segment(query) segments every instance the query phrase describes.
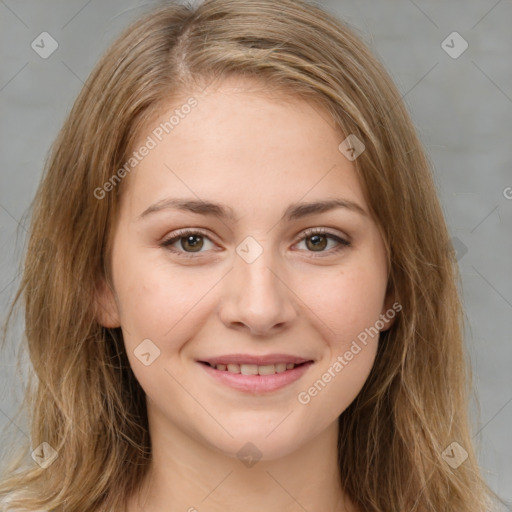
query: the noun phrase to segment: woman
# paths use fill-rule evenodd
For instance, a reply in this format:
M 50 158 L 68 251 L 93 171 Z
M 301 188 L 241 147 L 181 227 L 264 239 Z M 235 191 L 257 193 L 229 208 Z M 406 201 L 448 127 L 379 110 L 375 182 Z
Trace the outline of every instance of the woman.
M 455 259 L 426 157 L 398 93 L 387 73 L 349 28 L 313 4 L 288 0 L 208 0 L 195 9 L 168 3 L 131 25 L 105 54 L 87 81 L 57 139 L 35 202 L 29 246 L 17 301 L 24 301 L 28 346 L 38 383 L 26 391 L 32 407 L 32 466 L 5 478 L 0 493 L 8 509 L 88 511 L 227 510 L 445 511 L 485 511 L 492 493 L 481 478 L 472 442 L 468 414 L 469 374 L 463 345 Z

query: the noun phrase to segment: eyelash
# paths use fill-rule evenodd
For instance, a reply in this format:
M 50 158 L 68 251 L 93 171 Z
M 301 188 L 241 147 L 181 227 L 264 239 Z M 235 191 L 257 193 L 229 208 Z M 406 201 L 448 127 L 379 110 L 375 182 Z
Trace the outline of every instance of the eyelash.
M 301 237 L 294 245 L 310 237 L 317 235 L 322 235 L 332 240 L 336 241 L 339 245 L 334 249 L 327 251 L 320 251 L 318 255 L 313 251 L 307 251 L 312 253 L 314 257 L 325 257 L 320 255 L 322 253 L 326 253 L 329 255 L 336 254 L 341 251 L 346 247 L 350 246 L 352 243 L 344 239 L 333 233 L 328 231 L 323 228 L 310 228 L 305 230 L 301 233 Z M 170 246 L 182 238 L 193 235 L 198 235 L 210 239 L 206 233 L 200 229 L 194 228 L 196 229 L 183 229 L 178 231 L 171 237 L 160 243 L 161 247 L 165 248 L 176 254 L 180 257 L 189 258 L 194 258 L 202 252 L 186 252 L 174 249 Z

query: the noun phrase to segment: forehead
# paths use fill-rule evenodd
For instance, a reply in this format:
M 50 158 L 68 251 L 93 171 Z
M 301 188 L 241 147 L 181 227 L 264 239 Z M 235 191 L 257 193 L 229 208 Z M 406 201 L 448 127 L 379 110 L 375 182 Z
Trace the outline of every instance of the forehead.
M 136 151 L 146 145 L 151 147 L 129 175 L 128 194 L 137 191 L 138 203 L 159 201 L 169 197 L 216 198 L 220 203 L 244 204 L 251 209 L 275 202 L 294 202 L 343 195 L 346 199 L 364 203 L 364 197 L 353 165 L 338 149 L 344 137 L 327 110 L 317 103 L 279 91 L 268 90 L 260 82 L 238 78 L 225 80 L 202 90 L 193 90 L 162 105 L 158 112 L 141 130 L 132 151 Z

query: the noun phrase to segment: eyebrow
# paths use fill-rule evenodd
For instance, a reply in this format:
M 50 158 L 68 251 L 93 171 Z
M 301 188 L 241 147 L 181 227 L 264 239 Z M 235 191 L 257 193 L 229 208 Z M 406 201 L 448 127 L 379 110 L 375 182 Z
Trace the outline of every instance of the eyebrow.
M 143 212 L 139 215 L 139 219 L 145 218 L 151 214 L 169 209 L 174 209 L 202 215 L 209 215 L 217 218 L 221 220 L 228 220 L 236 224 L 239 220 L 232 208 L 224 204 L 201 200 L 174 198 L 170 198 L 159 201 L 150 206 Z M 342 208 L 355 212 L 368 218 L 368 214 L 364 208 L 358 204 L 352 201 L 340 198 L 320 201 L 297 203 L 291 204 L 285 211 L 283 215 L 284 220 L 289 222 L 310 215 L 322 213 L 335 209 Z

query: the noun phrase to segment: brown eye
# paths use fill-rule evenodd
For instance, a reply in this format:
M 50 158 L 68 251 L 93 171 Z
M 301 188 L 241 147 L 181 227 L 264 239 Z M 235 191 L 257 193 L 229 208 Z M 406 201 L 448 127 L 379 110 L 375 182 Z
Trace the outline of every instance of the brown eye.
M 215 247 L 214 245 L 206 234 L 197 230 L 185 229 L 177 232 L 171 237 L 161 243 L 161 246 L 180 256 L 187 257 L 194 257 L 194 253 L 200 254 L 204 253 L 207 249 Z M 207 246 L 209 242 L 210 247 Z
M 319 250 L 321 251 L 325 249 L 327 245 L 327 237 L 324 235 L 318 235 L 318 234 L 309 237 L 305 239 L 306 241 L 306 245 L 310 250 L 315 251 Z M 312 243 L 307 243 L 310 242 Z
M 204 244 L 203 237 L 200 235 L 188 235 L 180 238 L 180 244 L 183 249 L 187 251 L 190 249 L 190 251 L 195 252 L 200 251 Z
M 304 231 L 300 240 L 299 244 L 304 243 L 306 252 L 313 253 L 313 257 L 327 256 L 335 254 L 350 246 L 351 243 L 338 235 L 329 231 L 326 231 L 325 228 L 311 228 Z M 329 248 L 329 242 L 334 246 Z

